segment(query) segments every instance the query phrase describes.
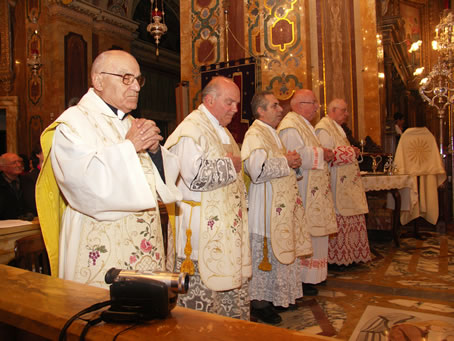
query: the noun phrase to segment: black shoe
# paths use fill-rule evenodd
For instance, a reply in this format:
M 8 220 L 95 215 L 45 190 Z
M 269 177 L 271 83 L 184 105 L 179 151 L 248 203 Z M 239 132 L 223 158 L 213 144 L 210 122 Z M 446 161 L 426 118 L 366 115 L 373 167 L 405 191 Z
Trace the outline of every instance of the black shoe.
M 273 306 L 275 311 L 279 312 L 290 311 L 294 311 L 298 309 L 298 305 L 296 304 L 289 304 L 289 306 L 288 307 L 278 306 Z
M 330 271 L 339 272 L 343 272 L 349 269 L 348 266 L 344 265 L 330 264 L 328 264 L 328 270 Z
M 305 283 L 303 283 L 303 296 L 317 296 L 318 294 L 318 289 L 313 286 L 313 285 Z
M 251 316 L 254 317 L 263 322 L 274 325 L 279 323 L 283 320 L 282 319 L 280 315 L 274 311 L 273 307 L 270 306 L 265 308 L 259 309 L 251 308 Z

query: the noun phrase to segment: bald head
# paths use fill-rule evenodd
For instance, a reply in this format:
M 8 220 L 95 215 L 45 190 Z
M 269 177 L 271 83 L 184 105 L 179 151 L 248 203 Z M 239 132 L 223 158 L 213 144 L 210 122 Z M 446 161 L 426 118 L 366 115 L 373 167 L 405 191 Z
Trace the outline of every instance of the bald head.
M 20 174 L 24 171 L 24 167 L 23 160 L 21 157 L 14 153 L 6 153 L 0 156 L 0 171 L 1 171 L 5 174 L 8 179 L 12 180 L 16 180 Z
M 213 78 L 205 87 L 202 92 L 202 102 L 208 110 L 219 122 L 221 126 L 227 126 L 231 121 L 233 117 L 238 110 L 238 105 L 240 101 L 240 94 L 238 86 L 229 78 L 219 76 Z
M 110 50 L 102 53 L 96 58 L 92 65 L 91 73 L 91 77 L 95 93 L 107 103 L 118 109 L 126 113 L 136 109 L 137 105 L 139 92 L 141 88 L 136 78 L 141 76 L 140 67 L 136 60 L 132 55 L 125 51 L 119 50 Z M 132 79 L 132 84 L 127 84 L 123 81 L 126 74 L 130 75 L 129 78 Z
M 313 120 L 320 106 L 317 99 L 312 91 L 308 89 L 300 89 L 295 92 L 290 102 L 291 110 L 302 116 L 309 121 Z
M 347 103 L 342 99 L 336 98 L 329 103 L 328 108 L 328 116 L 340 125 L 346 123 L 349 116 L 349 113 L 347 109 Z

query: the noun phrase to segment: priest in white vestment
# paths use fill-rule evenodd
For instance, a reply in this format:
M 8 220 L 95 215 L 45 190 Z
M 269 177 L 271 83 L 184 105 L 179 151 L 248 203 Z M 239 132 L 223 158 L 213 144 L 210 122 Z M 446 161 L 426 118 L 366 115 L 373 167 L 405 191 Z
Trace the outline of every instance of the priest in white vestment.
M 175 226 L 174 235 L 168 240 L 175 240 L 176 269 L 192 274 L 188 294 L 178 296 L 178 304 L 188 308 L 249 320 L 249 298 L 247 288 L 247 281 L 251 274 L 251 264 L 245 192 L 245 188 L 242 176 L 240 151 L 230 132 L 225 127 L 230 123 L 240 101 L 240 91 L 233 81 L 224 77 L 214 77 L 202 91 L 202 104 L 182 121 L 166 141 L 165 147 L 178 156 L 182 165 L 177 186 L 183 194 L 183 200 L 178 204 L 175 216 Z
M 256 119 L 245 135 L 241 152 L 245 170 L 251 179 L 248 198 L 249 208 L 249 230 L 252 248 L 252 276 L 249 286 L 251 305 L 251 315 L 266 323 L 277 324 L 283 320 L 276 310 L 281 311 L 286 310 L 291 306 L 296 307 L 296 299 L 302 297 L 301 266 L 296 257 L 312 254 L 312 250 L 309 232 L 303 223 L 304 209 L 298 190 L 295 171 L 301 164 L 301 158 L 296 151 L 286 151 L 275 129 L 282 118 L 282 108 L 272 92 L 261 92 L 254 95 L 251 105 L 253 114 Z
M 338 233 L 330 237 L 328 251 L 328 263 L 342 267 L 354 263 L 369 262 L 371 257 L 367 233 L 366 222 L 364 214 L 368 213 L 368 206 L 357 160 L 360 150 L 351 146 L 341 125 L 345 123 L 349 116 L 346 102 L 341 99 L 335 99 L 328 104 L 328 116 L 322 118 L 314 128 L 322 146 L 334 150 L 334 158 L 330 165 L 331 184 L 335 206 L 338 229 Z
M 133 118 L 127 114 L 137 107 L 139 92 L 145 80 L 134 57 L 126 52 L 117 50 L 104 52 L 97 57 L 92 65 L 91 76 L 93 85 L 76 106 L 70 107 L 42 134 L 41 141 L 45 158 L 37 185 L 37 205 L 40 222 L 51 265 L 52 275 L 96 286 L 107 286 L 104 280 L 105 273 L 112 267 L 135 270 L 165 270 L 165 257 L 158 202 L 170 203 L 181 199 L 181 194 L 175 185 L 179 167 L 178 159 L 158 144 L 162 139 L 154 121 Z
M 333 158 L 333 150 L 322 147 L 316 135 L 314 128 L 310 122 L 315 116 L 320 106 L 313 92 L 307 89 L 299 89 L 293 96 L 290 103 L 292 111 L 287 114 L 279 125 L 277 130 L 287 150 L 297 150 L 302 160 L 302 166 L 297 170 L 298 186 L 305 210 L 304 223 L 309 230 L 311 235 L 313 251 L 313 257 L 302 259 L 303 275 L 303 295 L 317 295 L 317 289 L 311 285 L 323 282 L 327 276 L 328 235 L 338 232 L 330 183 L 328 164 Z

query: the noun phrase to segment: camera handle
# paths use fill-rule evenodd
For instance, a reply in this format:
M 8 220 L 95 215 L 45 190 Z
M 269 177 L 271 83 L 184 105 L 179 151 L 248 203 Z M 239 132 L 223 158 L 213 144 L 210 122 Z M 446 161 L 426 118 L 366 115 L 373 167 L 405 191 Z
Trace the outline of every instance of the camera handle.
M 144 315 L 138 312 L 116 311 L 114 311 L 109 309 L 102 312 L 101 315 L 102 320 L 107 323 L 133 323 L 140 322 L 146 320 Z

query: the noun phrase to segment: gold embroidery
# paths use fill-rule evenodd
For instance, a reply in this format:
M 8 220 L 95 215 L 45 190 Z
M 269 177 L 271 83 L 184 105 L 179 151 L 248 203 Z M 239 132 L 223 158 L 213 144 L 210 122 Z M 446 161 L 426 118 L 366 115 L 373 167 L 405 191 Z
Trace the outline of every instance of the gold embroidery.
M 412 161 L 420 165 L 426 162 L 429 160 L 430 148 L 426 140 L 425 140 L 421 138 L 418 138 L 411 140 L 407 147 L 406 152 L 408 154 L 408 158 Z

